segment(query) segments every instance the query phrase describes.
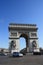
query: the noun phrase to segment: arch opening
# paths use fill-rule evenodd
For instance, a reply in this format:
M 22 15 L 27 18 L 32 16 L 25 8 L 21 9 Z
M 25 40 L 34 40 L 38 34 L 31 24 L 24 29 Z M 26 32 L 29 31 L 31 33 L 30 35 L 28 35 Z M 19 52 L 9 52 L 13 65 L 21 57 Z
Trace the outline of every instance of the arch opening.
M 20 50 L 24 49 L 25 47 L 26 49 L 26 39 L 24 37 L 20 37 Z
M 25 52 L 27 52 L 28 42 L 28 38 L 27 34 L 24 34 L 24 33 L 20 35 L 20 50 L 25 50 Z

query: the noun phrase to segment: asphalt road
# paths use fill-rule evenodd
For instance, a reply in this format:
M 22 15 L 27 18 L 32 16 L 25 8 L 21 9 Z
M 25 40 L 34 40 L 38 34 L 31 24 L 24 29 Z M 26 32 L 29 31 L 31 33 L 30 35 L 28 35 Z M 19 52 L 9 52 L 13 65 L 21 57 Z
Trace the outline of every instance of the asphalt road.
M 27 56 L 19 57 L 13 57 L 15 58 L 6 56 L 0 56 L 0 65 L 43 65 L 43 55 L 35 55 L 37 56 L 33 55 L 25 55 Z

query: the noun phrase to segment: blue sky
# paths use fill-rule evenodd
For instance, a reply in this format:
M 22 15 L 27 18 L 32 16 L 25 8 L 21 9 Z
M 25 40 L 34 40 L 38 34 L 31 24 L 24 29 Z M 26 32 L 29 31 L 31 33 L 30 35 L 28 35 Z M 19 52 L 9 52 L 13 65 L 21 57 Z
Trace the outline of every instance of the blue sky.
M 8 48 L 8 41 L 9 43 L 8 35 L 9 37 L 8 31 L 8 27 L 9 23 L 12 23 L 10 22 L 15 23 L 23 23 L 26 24 L 24 23 L 31 24 L 37 24 L 38 28 L 39 28 L 38 31 L 38 36 L 39 40 L 38 38 L 39 46 L 42 47 L 43 47 L 43 0 L 0 0 L 0 47 L 7 48 Z M 23 41 L 23 40 L 22 39 L 22 41 Z M 25 46 L 25 45 L 24 44 L 24 46 Z M 23 46 L 22 45 L 22 47 L 23 47 Z

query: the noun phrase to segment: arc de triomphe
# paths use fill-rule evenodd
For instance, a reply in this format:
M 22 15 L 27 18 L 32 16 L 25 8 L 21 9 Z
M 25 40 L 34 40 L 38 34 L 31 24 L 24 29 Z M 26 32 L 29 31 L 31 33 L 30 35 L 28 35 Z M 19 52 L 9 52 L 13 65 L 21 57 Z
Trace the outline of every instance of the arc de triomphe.
M 19 47 L 20 48 L 19 38 L 22 37 L 24 37 L 26 40 L 26 52 L 32 52 L 34 48 L 38 48 L 38 42 L 37 31 L 38 29 L 36 24 L 18 24 L 10 23 L 8 28 L 9 30 L 9 49 L 15 51 L 15 50 L 19 52 L 20 51 Z M 22 44 L 23 44 L 23 43 L 22 42 Z M 13 45 L 13 46 L 12 47 L 12 45 Z

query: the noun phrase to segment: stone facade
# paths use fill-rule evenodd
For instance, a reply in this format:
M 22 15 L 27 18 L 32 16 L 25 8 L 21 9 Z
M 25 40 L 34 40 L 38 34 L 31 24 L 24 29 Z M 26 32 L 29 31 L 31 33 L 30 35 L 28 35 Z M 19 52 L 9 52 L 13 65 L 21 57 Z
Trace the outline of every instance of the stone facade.
M 20 46 L 19 39 L 21 37 L 24 37 L 26 40 L 26 52 L 32 52 L 34 48 L 38 48 L 38 42 L 37 31 L 38 29 L 36 24 L 18 24 L 10 23 L 8 28 L 9 30 L 9 49 L 11 50 L 15 50 L 13 51 L 17 50 L 19 53 L 20 49 L 19 50 Z M 12 49 L 10 45 L 13 40 L 16 45 L 15 45 Z M 37 46 L 35 47 L 32 46 L 34 40 Z

